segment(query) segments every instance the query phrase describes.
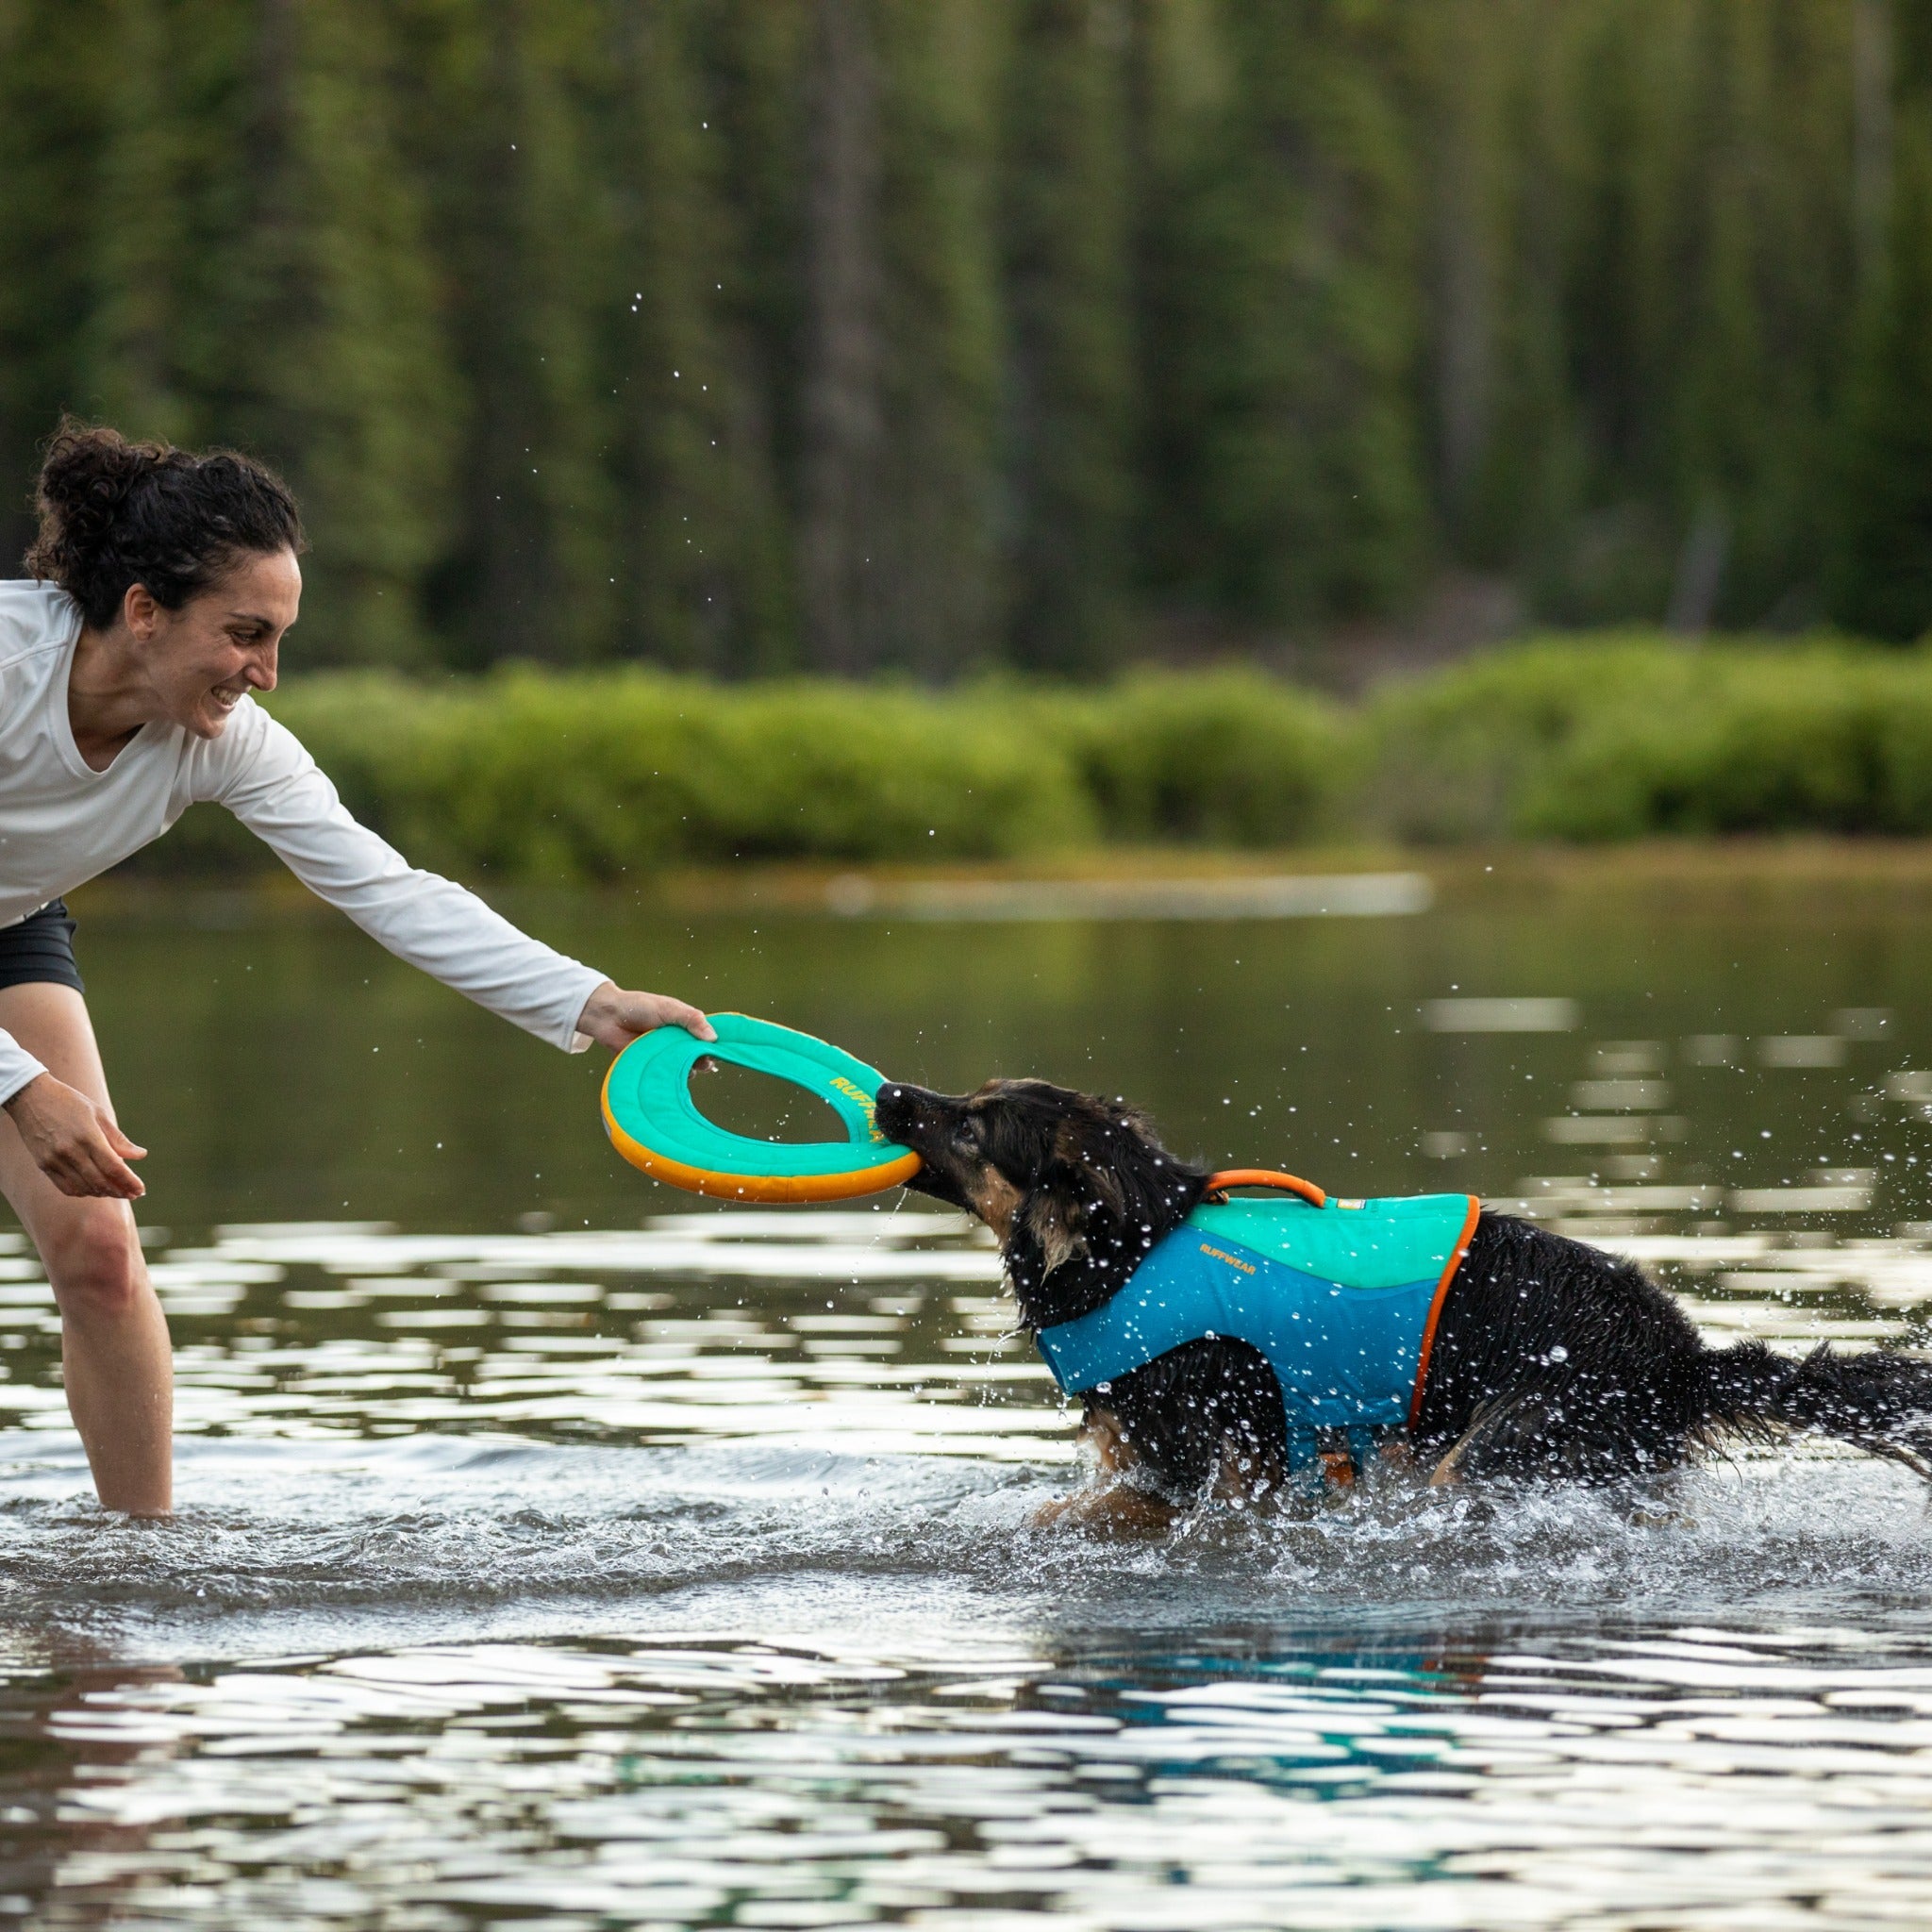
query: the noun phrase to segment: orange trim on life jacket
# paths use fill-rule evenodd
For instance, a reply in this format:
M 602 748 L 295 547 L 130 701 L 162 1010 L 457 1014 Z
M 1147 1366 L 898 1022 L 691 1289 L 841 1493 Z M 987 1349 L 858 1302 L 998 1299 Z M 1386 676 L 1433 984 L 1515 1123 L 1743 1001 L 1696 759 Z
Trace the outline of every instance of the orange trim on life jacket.
M 1210 1198 L 1222 1199 L 1233 1188 L 1258 1187 L 1296 1193 L 1317 1208 L 1324 1207 L 1328 1198 L 1322 1188 L 1295 1175 L 1278 1171 L 1241 1169 L 1219 1172 L 1208 1177 L 1206 1191 Z
M 1481 1208 L 1479 1197 L 1470 1196 L 1468 1212 L 1458 1240 L 1448 1260 L 1431 1303 L 1422 1340 L 1414 1391 L 1407 1425 L 1412 1431 L 1418 1421 L 1440 1316 L 1451 1283 L 1468 1251 Z

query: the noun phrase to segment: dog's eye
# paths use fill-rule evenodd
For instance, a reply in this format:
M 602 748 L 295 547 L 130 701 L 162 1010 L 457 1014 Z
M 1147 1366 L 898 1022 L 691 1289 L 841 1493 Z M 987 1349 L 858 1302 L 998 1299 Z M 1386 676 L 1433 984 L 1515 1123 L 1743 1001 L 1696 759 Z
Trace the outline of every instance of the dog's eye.
M 956 1129 L 954 1137 L 957 1145 L 967 1151 L 977 1151 L 982 1143 L 983 1136 L 980 1124 L 976 1118 L 969 1116 L 961 1121 Z

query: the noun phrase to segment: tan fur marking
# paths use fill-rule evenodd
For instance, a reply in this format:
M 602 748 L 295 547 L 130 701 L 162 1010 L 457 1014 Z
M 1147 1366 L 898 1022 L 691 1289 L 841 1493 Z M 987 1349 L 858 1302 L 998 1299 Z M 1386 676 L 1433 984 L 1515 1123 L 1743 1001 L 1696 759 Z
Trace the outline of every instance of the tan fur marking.
M 1216 1471 L 1209 1492 L 1216 1501 L 1242 1506 L 1257 1505 L 1271 1494 L 1279 1492 L 1284 1476 L 1278 1460 L 1271 1457 L 1261 1460 L 1244 1455 L 1230 1438 L 1223 1438 Z
M 1474 1443 L 1482 1430 L 1484 1420 L 1480 1420 L 1454 1444 L 1437 1464 L 1428 1477 L 1426 1486 L 1432 1488 L 1454 1486 L 1461 1480 L 1459 1463 Z
M 1077 1254 L 1088 1252 L 1086 1241 L 1069 1226 L 1060 1203 L 1049 1195 L 1037 1195 L 1028 1212 L 1028 1224 L 1041 1243 L 1047 1274 L 1051 1274 Z
M 1009 1239 L 1015 1215 L 1024 1198 L 1016 1187 L 990 1164 L 973 1177 L 968 1192 L 968 1198 L 973 1210 L 992 1232 L 1003 1247 Z

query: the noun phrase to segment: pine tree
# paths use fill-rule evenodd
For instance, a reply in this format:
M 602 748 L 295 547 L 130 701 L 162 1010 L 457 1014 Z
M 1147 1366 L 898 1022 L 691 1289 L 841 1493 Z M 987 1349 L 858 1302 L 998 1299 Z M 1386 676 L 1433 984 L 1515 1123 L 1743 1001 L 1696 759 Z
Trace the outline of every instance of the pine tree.
M 1464 557 L 1521 572 L 1544 613 L 1565 618 L 1657 617 L 1702 548 L 1719 616 L 1745 623 L 1802 619 L 1820 547 L 1827 430 L 1844 349 L 1852 270 L 1851 14 L 1832 0 L 1569 0 L 1556 8 L 1502 0 L 1463 16 L 1451 8 L 1422 15 L 1421 59 L 1436 125 L 1461 117 L 1431 172 L 1445 183 L 1473 157 L 1486 185 L 1478 207 L 1454 210 L 1488 261 L 1487 439 L 1449 531 Z M 1433 212 L 1440 256 L 1449 214 L 1439 194 Z M 1454 317 L 1445 292 L 1435 322 L 1439 341 Z
M 0 575 L 13 575 L 33 531 L 26 487 L 36 468 L 37 451 L 63 408 L 91 412 L 101 405 L 85 369 L 83 352 L 95 295 L 92 256 L 99 242 L 98 156 L 107 134 L 106 101 L 113 84 L 114 51 L 100 5 L 57 6 L 53 0 L 0 0 Z
M 1496 179 L 1499 164 L 1499 91 L 1504 80 L 1506 34 L 1500 30 L 1490 0 L 1443 0 L 1439 7 L 1416 10 L 1409 24 L 1414 42 L 1408 56 L 1431 162 L 1424 187 L 1427 238 L 1421 270 L 1427 278 L 1427 371 L 1432 405 L 1425 423 L 1441 513 L 1447 532 L 1467 546 L 1475 534 L 1478 488 L 1494 438 L 1499 341 Z
M 732 326 L 725 283 L 739 278 L 740 250 L 720 189 L 724 132 L 715 121 L 701 65 L 699 7 L 687 0 L 669 0 L 647 11 L 627 10 L 613 25 L 624 64 L 625 98 L 613 114 L 608 163 L 619 208 L 617 282 L 607 294 L 615 406 L 612 473 L 623 508 L 618 561 L 624 653 L 723 672 L 771 662 L 783 652 L 783 546 L 769 443 Z
M 176 8 L 117 0 L 107 123 L 94 156 L 98 193 L 90 254 L 93 291 L 83 342 L 88 404 L 130 433 L 239 443 L 281 464 L 301 495 L 313 541 L 300 643 L 311 660 L 410 661 L 424 655 L 420 583 L 444 535 L 453 389 L 442 350 L 415 184 L 397 145 L 396 53 L 378 0 L 349 0 L 324 9 L 276 0 L 257 9 L 208 0 Z
M 985 0 L 883 0 L 879 9 L 881 93 L 880 485 L 875 510 L 872 603 L 881 658 L 932 675 L 949 675 L 996 655 L 999 614 L 995 530 L 999 337 L 997 266 L 993 231 L 992 21 Z
M 429 241 L 454 297 L 448 333 L 465 391 L 454 495 L 459 533 L 430 579 L 431 614 L 464 664 L 526 657 L 569 661 L 607 655 L 618 642 L 614 554 L 617 504 L 609 472 L 610 385 L 597 352 L 598 308 L 614 286 L 615 217 L 608 184 L 593 162 L 598 112 L 615 92 L 608 19 L 590 0 L 522 0 L 491 9 L 425 8 L 417 64 L 425 77 L 415 125 L 429 135 L 417 170 L 430 184 Z
M 1191 324 L 1190 375 L 1203 427 L 1199 476 L 1212 591 L 1227 608 L 1292 626 L 1397 603 L 1412 585 L 1428 538 L 1427 501 L 1411 390 L 1420 328 L 1415 271 L 1414 165 L 1397 111 L 1394 9 L 1385 5 L 1317 6 L 1299 0 L 1232 0 L 1220 13 L 1227 82 L 1192 210 L 1200 298 Z
M 315 542 L 303 642 L 336 658 L 377 662 L 419 660 L 428 646 L 419 600 L 423 578 L 448 536 L 456 390 L 425 240 L 423 196 L 401 148 L 398 58 L 384 0 L 331 0 L 330 6 L 287 8 L 281 80 L 286 145 L 265 206 L 259 240 L 270 265 L 270 326 L 256 343 L 231 342 L 238 366 L 248 370 L 249 392 L 236 400 L 239 430 L 287 462 L 301 490 Z
M 178 441 L 238 441 L 283 463 L 305 496 L 314 535 L 304 655 L 398 661 L 643 657 L 732 673 L 796 666 L 941 675 L 1003 655 L 1056 672 L 1107 668 L 1151 615 L 1180 614 L 1222 635 L 1311 627 L 1399 604 L 1441 557 L 1516 575 L 1541 616 L 1800 624 L 1819 610 L 1903 638 L 1929 624 L 1926 295 L 1932 292 L 1932 5 L 1926 0 L 0 0 L 0 542 L 20 551 L 34 450 L 64 406 Z
M 807 660 L 815 668 L 854 675 L 876 668 L 882 655 L 870 571 L 877 536 L 877 485 L 882 436 L 879 75 L 873 8 L 868 0 L 815 0 L 807 159 L 804 357 L 800 387 L 799 585 Z
M 998 360 L 995 271 L 991 222 L 990 9 L 983 0 L 816 0 L 806 98 L 803 307 L 796 412 L 799 579 L 805 649 L 813 665 L 851 675 L 899 664 L 938 675 L 989 656 L 995 647 L 993 447 Z
M 1932 310 L 1932 107 L 1915 100 L 1900 105 L 1894 138 L 1889 242 L 1885 260 L 1866 299 L 1847 399 L 1840 534 L 1831 584 L 1831 613 L 1854 631 L 1903 642 L 1932 631 L 1932 334 L 1925 323 Z
M 1685 270 L 1672 276 L 1668 258 L 1649 267 L 1653 279 L 1677 290 L 1656 357 L 1669 440 L 1657 473 L 1645 480 L 1685 537 L 1680 589 L 1703 530 L 1717 541 L 1707 614 L 1748 625 L 1815 608 L 1817 556 L 1825 528 L 1814 478 L 1829 473 L 1830 367 L 1843 356 L 1855 240 L 1841 191 L 1849 170 L 1850 46 L 1841 20 L 1814 6 L 1779 13 L 1744 0 L 1727 0 L 1707 12 L 1683 111 L 1681 225 L 1669 249 Z
M 1128 580 L 1127 544 L 1134 510 L 1130 234 L 1127 220 L 1126 58 L 1122 16 L 1105 0 L 1015 0 L 1004 86 L 1002 229 L 1008 333 L 1006 437 L 1010 650 L 1028 669 L 1097 670 L 1119 652 Z
M 724 291 L 730 326 L 742 340 L 758 412 L 765 421 L 787 503 L 795 504 L 799 491 L 799 394 L 806 331 L 806 220 L 809 108 L 817 37 L 815 8 L 801 3 L 774 8 L 765 0 L 715 0 L 704 13 L 706 65 L 724 139 L 719 182 L 740 250 L 737 271 Z
M 1126 82 L 1133 381 L 1136 399 L 1135 590 L 1154 602 L 1198 615 L 1209 600 L 1212 544 L 1204 512 L 1200 401 L 1191 362 L 1213 262 L 1201 247 L 1198 201 L 1216 155 L 1229 83 L 1217 0 L 1135 0 L 1130 12 Z
M 104 65 L 103 121 L 93 159 L 94 202 L 89 228 L 92 291 L 87 321 L 75 348 L 88 386 L 88 407 L 130 432 L 175 440 L 193 435 L 195 408 L 181 363 L 180 306 L 192 256 L 192 187 L 186 175 L 194 148 L 191 119 L 203 101 L 209 67 L 208 51 L 184 64 L 179 23 L 158 0 L 118 0 L 108 10 L 115 58 Z

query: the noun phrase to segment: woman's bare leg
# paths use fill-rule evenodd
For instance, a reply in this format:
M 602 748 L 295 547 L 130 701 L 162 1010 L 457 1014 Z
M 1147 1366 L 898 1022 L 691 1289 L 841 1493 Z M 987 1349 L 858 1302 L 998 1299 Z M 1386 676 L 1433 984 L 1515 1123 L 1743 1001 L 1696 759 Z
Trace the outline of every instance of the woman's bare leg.
M 0 1111 L 0 1187 L 41 1254 L 61 1315 L 63 1373 L 69 1407 L 87 1452 L 100 1500 L 108 1508 L 146 1515 L 164 1514 L 172 1507 L 172 1367 L 168 1329 L 142 1257 L 131 1209 L 123 1200 L 72 1198 L 58 1191 L 31 1160 L 11 1121 Z M 0 1024 L 57 1076 L 112 1112 L 105 1074 L 83 997 L 73 989 L 49 983 L 0 988 Z

